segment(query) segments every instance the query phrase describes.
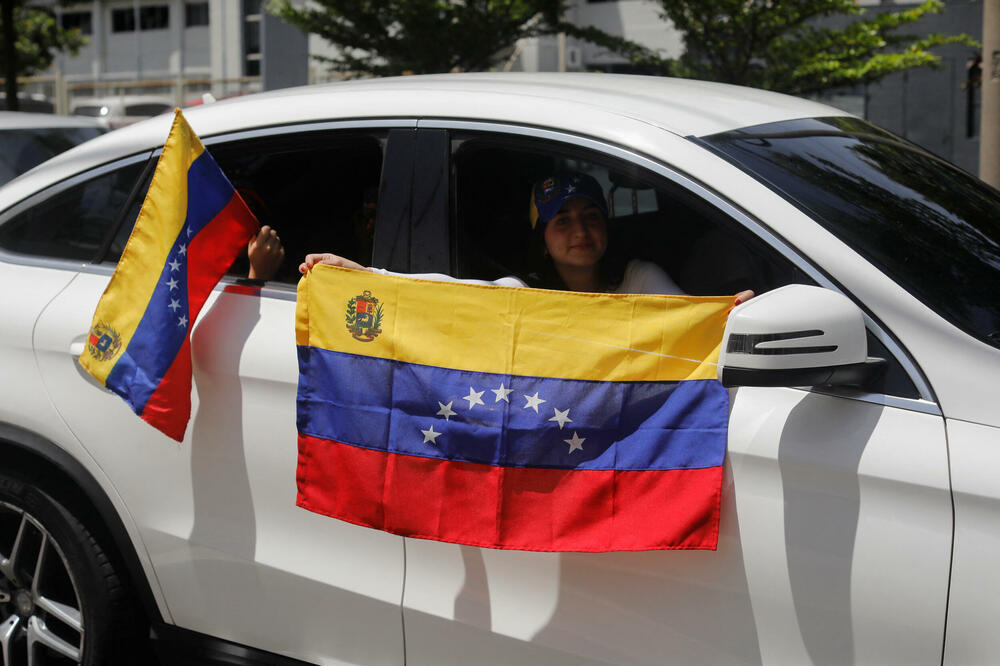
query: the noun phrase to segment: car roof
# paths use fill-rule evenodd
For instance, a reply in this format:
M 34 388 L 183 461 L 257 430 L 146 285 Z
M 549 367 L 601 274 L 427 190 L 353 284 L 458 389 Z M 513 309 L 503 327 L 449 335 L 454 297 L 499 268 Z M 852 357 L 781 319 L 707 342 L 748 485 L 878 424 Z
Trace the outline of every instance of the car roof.
M 99 122 L 93 119 L 76 116 L 68 116 L 43 113 L 33 113 L 9 111 L 0 111 L 0 130 L 18 130 L 22 129 L 80 127 L 87 128 L 104 128 Z
M 278 125 L 364 118 L 421 119 L 429 118 L 479 120 L 547 127 L 568 132 L 599 135 L 619 118 L 650 124 L 681 136 L 704 136 L 738 128 L 797 118 L 850 115 L 840 110 L 804 99 L 761 90 L 717 83 L 661 77 L 591 73 L 475 73 L 410 76 L 348 81 L 279 90 L 233 98 L 187 108 L 183 112 L 194 129 L 203 139 L 214 135 Z M 0 209 L 52 183 L 108 161 L 157 148 L 164 142 L 173 116 L 165 114 L 108 133 L 64 153 L 6 185 L 0 192 Z

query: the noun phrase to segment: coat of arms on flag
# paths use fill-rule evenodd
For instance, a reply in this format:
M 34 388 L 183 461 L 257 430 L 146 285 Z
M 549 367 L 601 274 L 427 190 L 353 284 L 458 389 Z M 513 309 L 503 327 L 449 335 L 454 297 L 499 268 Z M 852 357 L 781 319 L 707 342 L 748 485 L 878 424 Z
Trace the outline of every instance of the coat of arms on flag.
M 729 393 L 715 378 L 717 356 L 731 297 L 717 298 L 575 293 L 421 280 L 320 265 L 303 278 L 299 285 L 297 331 L 300 372 L 298 399 L 299 458 L 297 503 L 303 508 L 392 533 L 486 547 L 549 551 L 587 551 L 716 548 Z M 380 334 L 358 337 L 352 325 Z M 350 303 L 346 330 L 342 322 L 344 303 Z

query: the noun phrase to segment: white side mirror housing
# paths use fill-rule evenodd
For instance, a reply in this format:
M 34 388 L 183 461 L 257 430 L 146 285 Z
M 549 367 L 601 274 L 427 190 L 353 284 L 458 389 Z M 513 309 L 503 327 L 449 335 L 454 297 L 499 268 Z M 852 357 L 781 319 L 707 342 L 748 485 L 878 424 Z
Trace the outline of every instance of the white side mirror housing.
M 843 295 L 823 288 L 803 285 L 788 285 L 757 297 L 734 308 L 729 316 L 723 338 L 719 362 L 719 378 L 725 386 L 775 386 L 862 385 L 876 376 L 885 366 L 884 360 L 867 358 L 867 335 L 863 317 L 859 308 Z

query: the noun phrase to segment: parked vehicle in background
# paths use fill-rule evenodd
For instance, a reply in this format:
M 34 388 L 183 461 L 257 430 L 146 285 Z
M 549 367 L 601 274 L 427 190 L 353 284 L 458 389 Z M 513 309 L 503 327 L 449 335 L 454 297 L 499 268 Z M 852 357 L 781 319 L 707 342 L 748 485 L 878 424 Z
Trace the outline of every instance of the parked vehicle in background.
M 18 112 L 33 113 L 46 113 L 51 114 L 55 112 L 55 105 L 51 100 L 41 93 L 33 93 L 19 92 L 17 96 L 18 100 Z M 6 94 L 0 91 L 0 110 L 9 110 L 6 101 Z
M 96 306 L 123 251 L 172 120 L 167 115 L 109 133 L 0 188 L 0 499 L 0 648 L 11 665 L 27 665 L 29 647 L 46 655 L 45 663 L 150 663 L 122 646 L 130 620 L 148 621 L 165 663 L 339 664 L 964 664 L 995 663 L 1000 652 L 1000 578 L 996 571 L 1000 517 L 1000 192 L 915 146 L 843 111 L 802 99 L 721 84 L 621 75 L 465 74 L 360 81 L 271 92 L 191 108 L 185 116 L 234 185 L 281 235 L 287 260 L 260 292 L 232 284 L 247 272 L 239 263 L 209 298 L 191 335 L 194 388 L 191 423 L 181 444 L 153 429 L 79 367 Z M 721 348 L 732 389 L 718 551 L 589 553 L 502 551 L 396 536 L 296 508 L 296 283 L 302 255 L 323 250 L 394 271 L 490 280 L 531 270 L 528 206 L 532 184 L 558 170 L 588 173 L 609 196 L 608 238 L 628 256 L 658 264 L 690 295 L 732 294 L 750 287 L 759 295 L 734 309 Z M 438 313 L 443 331 L 464 314 L 460 304 Z
M 172 99 L 167 97 L 147 95 L 122 95 L 118 96 L 92 97 L 75 98 L 70 104 L 70 111 L 72 115 L 94 118 L 110 129 L 122 127 L 171 110 L 175 105 Z
M 90 119 L 55 115 L 0 111 L 0 186 L 48 159 L 107 131 L 99 122 Z

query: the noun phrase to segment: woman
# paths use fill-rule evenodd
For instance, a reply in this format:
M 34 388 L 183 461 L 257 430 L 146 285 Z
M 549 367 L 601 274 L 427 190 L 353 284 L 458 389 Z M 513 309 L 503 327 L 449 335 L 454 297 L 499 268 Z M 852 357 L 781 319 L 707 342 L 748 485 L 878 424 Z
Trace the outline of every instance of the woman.
M 624 263 L 608 257 L 607 210 L 602 188 L 594 178 L 583 173 L 558 172 L 536 184 L 532 190 L 530 218 L 540 262 L 538 270 L 530 275 L 532 286 L 573 291 L 654 294 L 685 294 L 657 264 L 636 259 Z M 362 270 L 372 270 L 348 259 L 331 254 L 309 254 L 300 266 L 300 272 L 305 273 L 317 262 Z M 518 278 L 508 277 L 492 283 L 510 286 L 528 286 Z M 734 304 L 738 304 L 752 297 L 754 292 L 747 290 L 737 295 Z M 445 276 L 432 276 L 437 278 L 452 279 Z

